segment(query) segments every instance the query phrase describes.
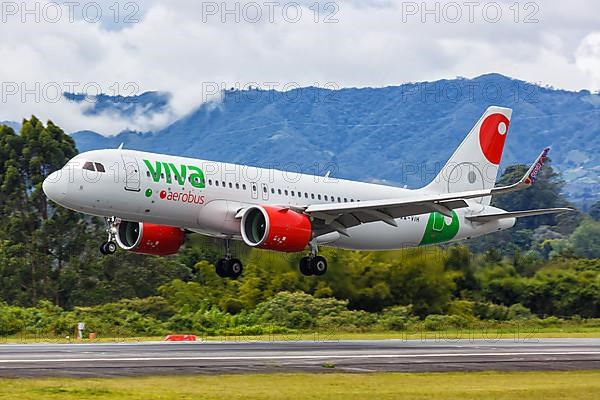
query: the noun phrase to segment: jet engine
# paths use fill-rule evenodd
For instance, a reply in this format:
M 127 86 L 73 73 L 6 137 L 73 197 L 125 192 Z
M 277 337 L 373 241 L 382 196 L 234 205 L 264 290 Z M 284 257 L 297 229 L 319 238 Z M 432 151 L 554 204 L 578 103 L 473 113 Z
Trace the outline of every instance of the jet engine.
M 184 241 L 185 235 L 184 231 L 179 228 L 168 226 L 134 222 L 128 221 L 122 221 L 117 225 L 116 236 L 116 241 L 121 248 L 135 253 L 164 256 L 174 254 L 178 251 Z
M 305 215 L 286 208 L 271 206 L 253 206 L 245 211 L 242 218 L 241 225 L 241 234 L 244 241 L 248 246 L 285 252 L 298 252 L 303 251 L 311 239 L 312 233 L 312 228 L 310 219 Z

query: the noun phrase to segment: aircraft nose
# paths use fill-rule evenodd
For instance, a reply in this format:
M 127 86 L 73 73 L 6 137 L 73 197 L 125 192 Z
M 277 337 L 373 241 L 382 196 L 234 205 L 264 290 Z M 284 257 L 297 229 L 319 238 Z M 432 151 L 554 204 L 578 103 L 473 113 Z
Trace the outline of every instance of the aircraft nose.
M 59 170 L 51 174 L 45 179 L 43 183 L 42 188 L 47 197 L 56 203 L 60 203 L 60 201 L 66 197 L 67 193 L 67 180 L 63 176 L 62 171 Z

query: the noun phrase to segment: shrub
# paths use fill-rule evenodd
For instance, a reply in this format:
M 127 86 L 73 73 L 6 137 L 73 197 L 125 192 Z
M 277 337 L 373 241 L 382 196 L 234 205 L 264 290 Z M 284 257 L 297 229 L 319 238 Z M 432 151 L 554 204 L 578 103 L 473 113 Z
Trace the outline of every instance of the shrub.
M 454 328 L 465 328 L 469 326 L 469 320 L 463 317 L 457 316 L 441 315 L 433 314 L 427 316 L 423 322 L 423 326 L 426 330 L 437 331 Z
M 490 320 L 503 321 L 508 320 L 509 308 L 503 305 L 500 305 L 487 302 L 477 302 L 473 304 L 473 312 L 475 316 L 482 320 Z
M 508 310 L 508 318 L 512 320 L 521 319 L 526 319 L 531 318 L 532 315 L 531 310 L 519 303 L 518 303 L 511 305 Z

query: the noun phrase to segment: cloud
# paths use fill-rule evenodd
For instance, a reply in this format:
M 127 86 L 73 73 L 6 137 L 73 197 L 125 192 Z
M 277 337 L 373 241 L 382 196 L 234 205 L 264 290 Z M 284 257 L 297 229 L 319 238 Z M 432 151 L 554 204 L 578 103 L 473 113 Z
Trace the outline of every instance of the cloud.
M 23 9 L 14 14 L 3 12 L 0 27 L 0 73 L 2 77 L 0 120 L 19 120 L 32 114 L 55 121 L 69 131 L 90 129 L 113 135 L 124 129 L 150 130 L 159 128 L 188 113 L 204 101 L 215 98 L 215 87 L 245 86 L 251 83 L 283 89 L 299 85 L 366 86 L 398 85 L 405 82 L 478 75 L 491 72 L 499 72 L 521 79 L 573 90 L 585 88 L 595 91 L 600 85 L 600 34 L 597 30 L 597 6 L 594 0 L 577 0 L 572 2 L 540 3 L 506 1 L 484 2 L 470 10 L 460 1 L 453 10 L 446 2 L 395 2 L 359 0 L 334 3 L 321 2 L 319 8 L 312 7 L 313 1 L 302 2 L 300 10 L 294 3 L 280 3 L 270 9 L 263 3 L 207 2 L 146 0 L 135 8 L 124 8 L 130 2 L 116 3 L 120 14 L 114 14 L 114 0 L 96 2 L 104 13 L 98 22 L 91 22 L 96 14 L 83 14 L 84 4 L 75 9 L 71 21 L 67 12 L 56 22 L 42 14 L 37 23 L 31 16 L 23 24 Z M 163 113 L 152 117 L 139 115 L 126 119 L 117 114 L 85 116 L 80 105 L 53 99 L 47 92 L 57 89 L 128 95 L 151 90 L 171 92 L 171 107 Z M 41 1 L 40 10 L 49 3 Z M 498 8 L 502 16 L 495 20 Z

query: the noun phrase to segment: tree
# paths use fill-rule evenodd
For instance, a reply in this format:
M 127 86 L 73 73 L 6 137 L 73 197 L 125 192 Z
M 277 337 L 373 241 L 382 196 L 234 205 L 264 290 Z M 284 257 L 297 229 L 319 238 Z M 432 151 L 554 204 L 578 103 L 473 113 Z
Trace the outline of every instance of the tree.
M 570 238 L 570 242 L 576 256 L 593 259 L 594 258 L 600 258 L 600 221 L 589 220 L 583 222 L 573 233 Z
M 514 211 L 543 208 L 564 207 L 570 203 L 562 196 L 561 192 L 565 184 L 564 180 L 555 172 L 548 159 L 536 178 L 535 184 L 529 188 L 518 192 L 514 192 L 506 195 L 492 197 L 492 205 L 509 211 Z M 545 215 L 541 216 L 524 218 L 518 220 L 515 229 L 534 229 L 540 225 L 549 225 L 553 226 L 557 224 L 556 215 Z M 522 164 L 507 167 L 498 182 L 498 186 L 509 185 L 519 180 L 527 172 L 528 167 Z

